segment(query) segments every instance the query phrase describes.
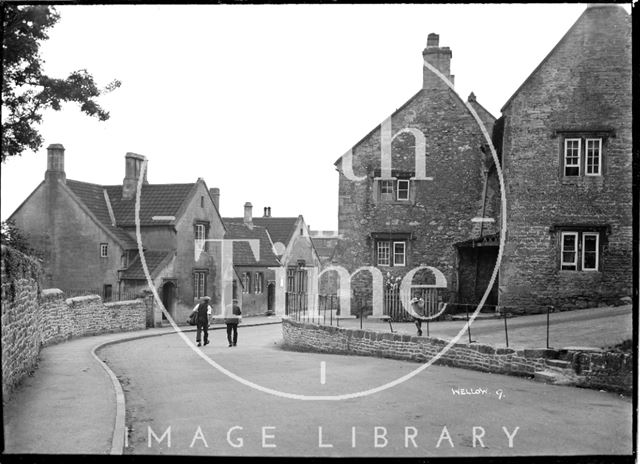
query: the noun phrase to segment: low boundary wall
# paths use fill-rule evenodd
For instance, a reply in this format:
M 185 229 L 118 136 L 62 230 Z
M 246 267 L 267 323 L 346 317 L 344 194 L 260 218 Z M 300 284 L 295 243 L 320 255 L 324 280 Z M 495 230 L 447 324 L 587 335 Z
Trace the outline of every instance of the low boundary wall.
M 548 360 L 559 360 L 568 361 L 575 375 L 573 384 L 581 387 L 611 390 L 630 394 L 633 386 L 633 355 L 625 353 L 609 352 L 574 349 L 522 349 L 499 347 L 481 344 L 456 343 L 433 364 L 444 365 L 501 374 L 524 376 L 532 376 L 536 372 L 548 369 Z M 282 328 L 285 349 L 295 350 L 383 357 L 424 363 L 436 356 L 449 342 L 448 340 L 366 330 L 326 326 L 283 319 Z
M 39 281 L 40 265 L 27 256 L 7 247 L 2 246 L 2 291 L 1 295 L 2 311 L 2 385 L 3 399 L 6 400 L 16 385 L 36 367 L 39 353 L 42 347 L 83 336 L 145 329 L 147 308 L 143 299 L 108 303 L 104 303 L 99 295 L 91 295 L 66 299 L 63 292 L 58 289 L 40 289 Z

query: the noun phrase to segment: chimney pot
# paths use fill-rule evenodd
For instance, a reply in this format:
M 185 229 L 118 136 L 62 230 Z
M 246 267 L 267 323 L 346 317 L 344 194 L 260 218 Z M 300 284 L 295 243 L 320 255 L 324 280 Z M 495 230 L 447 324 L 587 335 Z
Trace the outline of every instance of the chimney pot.
M 439 45 L 439 35 L 435 33 L 431 33 L 428 35 L 427 44 L 427 48 L 436 47 L 440 46 Z
M 267 207 L 267 216 L 270 217 L 271 217 L 271 207 L 269 207 L 271 206 Z

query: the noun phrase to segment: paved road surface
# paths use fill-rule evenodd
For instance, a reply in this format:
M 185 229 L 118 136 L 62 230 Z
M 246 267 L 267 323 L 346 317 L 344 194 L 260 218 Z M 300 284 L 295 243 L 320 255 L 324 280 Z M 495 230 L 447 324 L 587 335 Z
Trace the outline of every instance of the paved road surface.
M 611 393 L 542 384 L 526 379 L 437 366 L 433 366 L 412 379 L 393 388 L 367 397 L 338 401 L 302 401 L 277 397 L 260 392 L 239 383 L 214 370 L 174 334 L 108 346 L 99 353 L 122 380 L 127 402 L 127 424 L 131 429 L 126 453 L 165 454 L 290 456 L 405 456 L 409 457 L 522 455 L 627 454 L 631 452 L 631 400 Z M 266 387 L 307 395 L 332 395 L 365 390 L 400 377 L 419 366 L 414 363 L 379 358 L 291 352 L 280 349 L 281 327 L 277 325 L 240 329 L 239 347 L 228 348 L 222 332 L 213 332 L 213 343 L 203 349 L 212 359 L 241 376 Z M 452 392 L 460 388 L 472 390 L 485 389 L 487 394 L 463 395 Z M 326 380 L 321 384 L 321 362 L 326 363 Z M 153 436 L 161 437 L 171 427 L 159 445 Z M 513 437 L 510 448 L 507 433 Z

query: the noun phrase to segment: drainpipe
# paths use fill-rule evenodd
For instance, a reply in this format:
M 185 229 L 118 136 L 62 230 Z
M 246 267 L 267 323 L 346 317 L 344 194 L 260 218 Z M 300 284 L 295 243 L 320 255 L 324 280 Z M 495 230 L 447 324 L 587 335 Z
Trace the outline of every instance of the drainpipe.
M 486 168 L 484 170 L 484 181 L 482 199 L 482 212 L 480 217 L 484 219 L 486 208 L 486 197 L 488 185 L 488 176 L 490 169 Z M 475 254 L 475 267 L 474 290 L 474 298 L 477 293 L 478 267 L 478 252 L 476 249 Z M 482 238 L 484 221 L 481 221 L 481 226 L 479 236 L 480 240 Z

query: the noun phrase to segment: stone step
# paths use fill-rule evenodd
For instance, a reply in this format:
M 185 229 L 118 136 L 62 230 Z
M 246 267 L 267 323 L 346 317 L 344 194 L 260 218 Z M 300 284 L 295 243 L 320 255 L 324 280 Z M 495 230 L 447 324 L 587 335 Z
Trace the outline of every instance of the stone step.
M 571 362 L 563 360 L 548 359 L 545 361 L 548 366 L 563 369 L 571 369 Z
M 543 370 L 534 372 L 534 380 L 539 382 L 543 382 L 558 385 L 568 385 L 573 383 L 573 380 L 559 372 L 550 370 Z

